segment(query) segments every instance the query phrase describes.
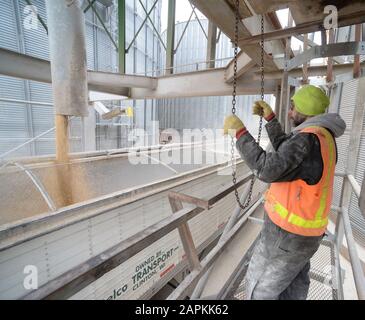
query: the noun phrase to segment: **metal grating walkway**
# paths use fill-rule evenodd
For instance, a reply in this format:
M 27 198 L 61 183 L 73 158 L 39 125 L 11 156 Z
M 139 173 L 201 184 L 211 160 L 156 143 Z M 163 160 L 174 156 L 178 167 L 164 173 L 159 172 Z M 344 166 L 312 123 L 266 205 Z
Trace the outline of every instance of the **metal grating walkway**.
M 328 240 L 323 240 L 320 247 L 311 260 L 310 280 L 311 281 L 307 300 L 338 300 L 337 287 L 337 282 L 335 276 L 335 263 L 334 248 L 332 242 Z M 245 300 L 245 279 L 244 279 L 249 260 L 246 259 L 240 275 L 234 282 L 229 293 L 224 299 Z

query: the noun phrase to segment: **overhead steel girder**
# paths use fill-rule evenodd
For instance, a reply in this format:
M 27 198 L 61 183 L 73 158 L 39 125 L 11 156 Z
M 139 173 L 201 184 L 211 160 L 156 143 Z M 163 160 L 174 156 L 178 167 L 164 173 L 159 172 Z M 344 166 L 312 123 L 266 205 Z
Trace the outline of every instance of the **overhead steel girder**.
M 289 71 L 313 59 L 327 57 L 347 55 L 365 55 L 365 42 L 345 42 L 343 43 L 338 43 L 312 47 L 311 49 L 307 50 L 300 54 L 299 54 L 289 61 L 286 69 Z
M 234 39 L 235 31 L 235 13 L 233 8 L 228 1 L 222 0 L 191 0 L 195 7 L 201 12 L 231 39 Z M 256 43 L 252 45 L 246 46 L 242 46 L 239 42 L 239 47 L 253 60 L 260 65 L 261 61 L 261 49 L 260 45 Z M 278 70 L 278 68 L 271 56 L 266 53 L 265 52 L 264 59 L 265 70 L 269 71 L 273 71 Z M 239 38 L 244 38 L 251 37 L 251 34 L 245 25 L 240 21 L 238 28 Z
M 4 49 L 0 49 L 0 74 L 13 77 L 48 83 L 52 83 L 51 74 L 51 69 L 50 62 L 48 61 L 11 51 Z M 154 89 L 157 85 L 157 79 L 150 77 L 130 75 L 126 75 L 102 72 L 88 71 L 88 84 L 89 90 L 99 91 L 126 96 L 129 96 L 129 87 L 134 87 Z
M 353 64 L 347 63 L 349 64 L 339 64 L 333 66 L 333 74 L 336 76 L 340 76 L 349 72 L 352 72 L 353 68 Z M 308 68 L 308 77 L 319 76 L 325 76 L 327 71 L 327 66 L 312 66 Z M 265 79 L 282 79 L 284 70 L 279 70 L 281 71 L 269 72 L 265 73 Z M 303 68 L 296 68 L 289 71 L 289 76 L 295 78 L 303 76 Z M 255 71 L 254 79 L 257 80 L 261 79 L 261 72 Z M 365 61 L 361 65 L 364 71 L 365 65 Z
M 158 80 L 158 84 L 156 90 L 146 89 L 132 88 L 130 98 L 133 99 L 159 99 L 164 98 L 187 97 L 216 96 L 226 96 L 232 94 L 232 85 L 227 83 L 225 79 L 225 68 L 221 68 L 217 69 L 207 70 L 161 77 Z M 258 94 L 260 91 L 260 87 L 261 81 L 255 80 L 253 78 L 253 73 L 247 73 L 238 80 L 237 85 L 237 94 L 244 95 Z M 265 83 L 265 93 L 274 93 L 278 84 L 277 80 L 267 80 Z
M 232 86 L 226 82 L 226 68 L 216 69 L 175 75 L 156 78 L 142 76 L 126 75 L 111 73 L 88 71 L 88 84 L 89 90 L 98 91 L 126 96 L 132 99 L 185 97 L 204 96 L 223 96 L 232 94 Z M 51 83 L 51 69 L 48 61 L 3 49 L 0 49 L 0 74 L 25 79 L 48 83 Z M 253 73 L 247 73 L 238 80 L 238 94 L 255 94 L 259 92 L 260 81 L 253 79 Z M 265 89 L 267 93 L 271 93 L 275 92 L 276 80 L 267 80 L 265 83 Z
M 255 66 L 256 66 L 256 62 L 251 59 L 245 52 L 241 51 L 240 51 L 237 57 L 237 78 L 241 77 L 242 75 Z M 234 59 L 232 59 L 226 68 L 225 79 L 226 77 L 226 82 L 229 83 L 233 82 L 234 78 Z
M 96 88 L 103 89 L 102 92 L 108 92 L 104 90 L 118 91 L 118 88 L 132 87 L 137 88 L 141 88 L 156 89 L 158 80 L 156 78 L 141 76 L 112 73 L 102 72 L 88 71 L 88 78 L 89 86 L 91 86 L 95 89 Z
M 315 21 L 295 25 L 295 27 L 286 28 L 269 32 L 265 32 L 263 36 L 266 41 L 276 40 L 286 38 L 300 34 L 312 33 L 318 31 L 323 30 L 323 19 Z M 349 15 L 343 15 L 338 18 L 338 27 L 342 27 L 356 24 L 365 23 L 365 11 L 363 10 Z M 256 44 L 261 41 L 261 34 L 251 36 L 246 36 L 239 39 L 239 45 L 244 46 Z

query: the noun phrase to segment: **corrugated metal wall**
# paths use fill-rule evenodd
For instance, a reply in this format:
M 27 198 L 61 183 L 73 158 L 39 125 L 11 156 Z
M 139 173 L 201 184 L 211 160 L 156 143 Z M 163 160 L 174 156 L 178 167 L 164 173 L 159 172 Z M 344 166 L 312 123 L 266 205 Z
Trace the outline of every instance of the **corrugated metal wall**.
M 331 98 L 332 102 L 329 111 L 339 113 L 346 123 L 347 128 L 344 135 L 337 139 L 338 153 L 339 157 L 336 169 L 339 172 L 345 172 L 346 168 L 351 130 L 353 121 L 354 111 L 359 102 L 357 96 L 360 91 L 365 89 L 360 87 L 359 80 L 355 79 L 337 85 L 333 88 Z M 358 204 L 358 200 L 355 195 L 352 195 L 349 212 L 351 222 L 355 238 L 358 243 L 365 246 L 365 219 L 360 212 Z M 365 119 L 363 119 L 362 131 L 358 133 L 361 135 L 359 152 L 356 165 L 355 176 L 357 182 L 361 185 L 364 178 L 365 166 Z M 354 26 L 341 28 L 337 34 L 337 41 L 340 42 L 354 41 Z M 340 200 L 342 184 L 342 178 L 335 178 L 333 204 L 337 206 L 340 204 Z M 353 56 L 341 57 L 349 62 L 353 62 Z M 364 55 L 360 60 L 364 60 Z
M 231 113 L 232 103 L 232 97 L 226 96 L 224 97 L 202 97 L 186 98 L 162 99 L 158 101 L 158 119 L 162 130 L 172 128 L 179 130 L 188 129 L 200 129 L 205 128 L 214 129 L 218 129 L 222 128 L 224 117 Z M 174 72 L 179 73 L 205 69 L 207 64 L 201 62 L 206 61 L 207 40 L 197 20 L 192 20 L 188 26 L 175 55 L 174 66 Z M 255 96 L 242 96 L 238 97 L 237 115 L 242 118 L 249 129 L 252 133 L 256 134 L 258 127 L 258 118 L 251 115 L 253 102 L 260 99 L 259 95 Z M 231 42 L 225 34 L 221 34 L 217 45 L 216 56 L 217 61 L 216 66 L 221 67 L 226 66 L 233 56 L 233 51 Z M 186 22 L 176 23 L 175 34 L 175 49 L 177 45 L 186 25 Z M 208 20 L 204 19 L 201 22 L 206 34 L 208 27 Z M 164 57 L 162 57 L 162 65 L 164 69 L 165 64 Z M 272 97 L 268 96 L 264 99 L 269 101 Z
M 359 80 L 356 79 L 345 83 L 341 86 L 338 86 L 338 90 L 341 90 L 341 97 L 339 107 L 339 113 L 346 123 L 347 127 L 345 134 L 341 137 L 337 139 L 338 152 L 339 156 L 336 171 L 341 172 L 345 172 L 347 159 L 349 150 L 349 144 L 354 112 L 355 108 L 358 104 L 357 97 L 359 90 L 365 90 L 359 87 Z M 354 233 L 355 239 L 365 247 L 365 220 L 359 209 L 358 200 L 355 195 L 353 195 L 350 202 L 349 213 Z M 358 183 L 361 185 L 364 178 L 365 166 L 365 120 L 364 118 L 362 128 L 360 145 L 355 172 L 355 177 Z M 334 198 L 333 202 L 337 207 L 340 203 L 340 200 L 342 184 L 342 178 L 336 177 L 334 187 Z M 336 112 L 336 106 L 332 105 L 330 111 L 331 112 Z
M 0 155 L 32 138 L 54 126 L 54 106 L 48 106 L 32 104 L 0 102 Z M 27 3 L 23 0 L 1 0 L 0 21 L 0 47 L 27 54 L 44 59 L 49 60 L 49 52 L 48 37 L 42 25 L 38 21 L 36 30 L 24 27 L 24 22 L 29 13 L 26 9 Z M 91 8 L 86 14 L 86 30 L 87 58 L 88 68 L 93 70 L 118 72 L 118 58 L 116 50 Z M 127 56 L 127 73 L 145 73 L 147 69 L 156 69 L 161 53 L 160 45 L 151 24 L 147 22 Z M 52 103 L 52 92 L 51 85 L 29 81 L 0 76 L 0 98 Z M 104 121 L 97 116 L 97 124 L 96 140 L 97 149 L 106 149 L 127 146 L 127 135 L 124 127 L 119 126 L 119 119 L 111 121 Z M 55 152 L 54 133 L 50 133 L 8 156 L 22 156 L 52 154 Z M 137 0 L 126 0 L 127 47 L 144 19 L 145 13 Z M 117 7 L 116 2 L 114 6 L 106 8 L 97 2 L 95 4 L 114 38 L 117 42 Z M 74 118 L 71 122 L 71 148 L 73 152 L 82 150 L 82 129 L 81 118 Z M 134 105 L 136 109 L 135 118 L 137 127 L 146 127 L 145 109 L 152 110 L 152 101 L 127 102 L 126 106 Z M 150 17 L 159 31 L 161 23 L 161 5 L 160 0 Z M 44 0 L 31 0 L 33 4 L 44 21 L 47 22 Z M 154 0 L 142 0 L 148 11 L 153 4 Z M 153 116 L 149 112 L 147 120 Z

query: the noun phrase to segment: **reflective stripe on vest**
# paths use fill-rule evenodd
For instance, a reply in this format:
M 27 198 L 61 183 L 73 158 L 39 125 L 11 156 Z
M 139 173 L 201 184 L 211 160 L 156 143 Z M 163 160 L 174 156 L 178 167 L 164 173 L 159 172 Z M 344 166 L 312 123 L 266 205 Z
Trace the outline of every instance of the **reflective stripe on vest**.
M 279 214 L 281 218 L 286 219 L 289 214 L 288 222 L 292 224 L 300 227 L 312 229 L 321 228 L 327 225 L 328 223 L 328 218 L 312 220 L 307 220 L 293 213 L 289 213 L 287 209 L 278 202 L 279 201 L 273 200 L 275 201 L 274 206 L 274 211 Z
M 271 203 L 272 213 L 276 213 L 281 219 L 294 226 L 306 229 L 320 229 L 326 227 L 328 223 L 328 217 L 323 217 L 327 204 L 329 190 L 331 183 L 331 178 L 333 178 L 333 174 L 335 165 L 334 156 L 334 147 L 335 149 L 334 141 L 331 134 L 325 129 L 320 127 L 308 127 L 300 132 L 309 132 L 314 133 L 313 130 L 321 132 L 325 139 L 329 148 L 328 153 L 328 164 L 324 163 L 323 162 L 323 166 L 328 165 L 326 176 L 321 178 L 321 180 L 323 184 L 322 190 L 319 201 L 319 206 L 314 215 L 313 219 L 306 219 L 295 213 L 289 212 L 287 208 L 276 199 L 271 191 L 269 190 L 267 195 Z M 321 144 L 321 155 L 322 153 L 322 146 Z

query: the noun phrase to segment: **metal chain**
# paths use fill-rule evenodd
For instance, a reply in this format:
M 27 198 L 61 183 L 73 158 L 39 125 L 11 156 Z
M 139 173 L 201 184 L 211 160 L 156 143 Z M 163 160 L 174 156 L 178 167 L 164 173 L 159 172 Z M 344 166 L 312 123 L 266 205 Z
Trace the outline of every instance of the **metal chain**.
M 237 97 L 237 67 L 238 45 L 238 28 L 240 20 L 239 7 L 239 0 L 236 0 L 235 13 L 235 26 L 234 49 L 234 73 L 233 82 L 232 105 L 232 114 L 235 115 L 236 113 Z M 236 184 L 237 180 L 236 172 L 234 164 L 235 156 L 234 157 L 235 147 L 234 139 L 232 136 L 231 143 L 231 151 L 232 173 L 232 180 L 235 187 L 234 191 L 236 200 L 241 209 L 244 210 L 248 207 L 252 199 L 253 188 L 255 179 L 251 180 L 250 186 L 247 197 L 247 200 L 245 204 L 241 203 L 238 191 Z M 261 93 L 261 100 L 264 100 L 264 89 L 265 85 L 264 70 L 264 17 L 262 14 L 261 19 Z M 260 119 L 259 126 L 257 143 L 260 143 L 263 124 L 263 118 L 261 115 Z

